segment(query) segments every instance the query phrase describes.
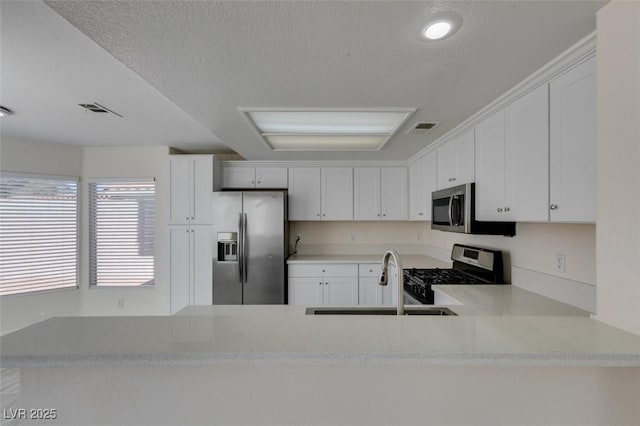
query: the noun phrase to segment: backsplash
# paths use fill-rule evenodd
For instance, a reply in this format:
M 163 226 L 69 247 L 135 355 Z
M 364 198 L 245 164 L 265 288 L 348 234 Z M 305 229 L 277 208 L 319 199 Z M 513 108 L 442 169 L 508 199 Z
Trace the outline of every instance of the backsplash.
M 355 222 L 291 222 L 290 234 L 292 244 L 299 233 L 303 236 L 297 250 L 302 254 L 371 254 L 392 246 L 405 254 L 425 254 L 440 258 L 448 255 L 454 242 L 504 250 L 507 262 L 516 267 L 594 286 L 595 282 L 595 224 L 563 224 L 517 223 L 516 236 L 512 238 L 499 236 L 469 235 L 430 230 L 430 222 Z M 565 273 L 555 270 L 555 254 L 563 254 L 565 258 Z

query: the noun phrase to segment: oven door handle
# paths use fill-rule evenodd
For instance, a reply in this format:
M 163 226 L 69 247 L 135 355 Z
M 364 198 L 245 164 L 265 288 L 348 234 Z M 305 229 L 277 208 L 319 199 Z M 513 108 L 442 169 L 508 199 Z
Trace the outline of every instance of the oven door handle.
M 448 213 L 449 222 L 450 226 L 453 226 L 452 212 L 453 200 L 454 196 L 450 196 L 449 200 Z

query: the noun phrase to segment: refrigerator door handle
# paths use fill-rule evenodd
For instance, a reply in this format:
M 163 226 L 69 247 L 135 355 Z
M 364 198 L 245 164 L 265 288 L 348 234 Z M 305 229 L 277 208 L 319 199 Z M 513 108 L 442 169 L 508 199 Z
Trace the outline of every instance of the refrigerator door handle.
M 239 237 L 238 260 L 240 283 L 244 281 L 243 271 L 244 272 L 243 266 L 244 258 L 244 238 L 243 213 L 239 213 L 239 233 L 240 233 Z
M 242 258 L 243 272 L 243 282 L 246 283 L 248 278 L 247 261 L 247 213 L 243 213 L 243 219 L 242 224 L 243 222 L 242 239 L 242 248 L 243 254 Z

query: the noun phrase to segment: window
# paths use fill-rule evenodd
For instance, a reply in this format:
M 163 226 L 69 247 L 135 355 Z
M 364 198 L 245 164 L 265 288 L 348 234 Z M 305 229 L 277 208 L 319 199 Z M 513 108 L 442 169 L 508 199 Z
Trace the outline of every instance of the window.
M 77 287 L 78 267 L 78 178 L 11 174 L 0 175 L 0 296 L 71 287 Z
M 143 180 L 102 180 L 89 183 L 89 278 L 91 286 L 150 286 L 154 284 L 155 201 L 155 182 L 151 179 Z

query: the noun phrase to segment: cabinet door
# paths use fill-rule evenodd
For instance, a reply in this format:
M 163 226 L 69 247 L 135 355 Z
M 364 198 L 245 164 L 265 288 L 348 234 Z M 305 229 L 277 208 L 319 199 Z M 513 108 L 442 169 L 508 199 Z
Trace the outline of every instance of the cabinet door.
M 505 108 L 506 162 L 505 187 L 505 208 L 507 220 L 522 222 L 545 222 L 549 220 L 549 122 L 548 85 L 543 85 L 529 93 Z
M 192 160 L 192 168 L 191 172 L 193 184 L 192 196 L 191 204 L 192 208 L 191 221 L 192 224 L 212 224 L 212 203 L 213 181 L 213 158 L 209 156 L 198 156 Z
M 567 72 L 550 83 L 550 203 L 553 207 L 550 211 L 550 221 L 555 222 L 595 222 L 596 216 L 596 67 L 594 57 Z
M 341 277 L 333 277 L 331 278 L 326 278 L 324 282 L 324 291 L 323 304 L 330 306 L 356 306 L 358 303 L 358 282 L 357 278 Z
M 467 183 L 471 183 L 475 181 L 475 133 L 473 129 L 457 138 L 455 144 L 455 179 L 453 183 L 456 185 L 461 185 Z
M 476 161 L 475 165 L 476 181 L 475 190 L 476 216 L 477 220 L 494 221 L 506 221 L 504 211 L 505 201 L 504 197 L 505 189 L 505 119 L 504 110 L 496 113 L 476 126 Z
M 212 285 L 213 237 L 212 226 L 206 225 L 194 226 L 190 228 L 191 262 L 191 280 L 193 287 L 193 299 L 192 303 L 198 305 L 210 305 L 213 303 L 212 296 Z
M 363 277 L 359 278 L 358 299 L 358 304 L 364 306 L 382 306 L 382 292 L 383 286 L 378 285 L 378 279 L 370 277 Z
M 191 264 L 190 259 L 190 230 L 188 226 L 169 226 L 169 233 L 170 269 L 170 312 L 173 314 L 186 306 L 190 304 L 190 268 Z
M 427 221 L 431 220 L 431 193 L 436 190 L 436 151 L 431 151 L 414 163 L 409 168 L 409 220 L 420 220 Z
M 239 189 L 248 188 L 255 188 L 255 169 L 251 167 L 225 167 L 223 170 L 223 188 L 235 188 Z
M 381 169 L 381 202 L 382 220 L 407 220 L 408 216 L 407 185 L 407 171 L 405 167 L 389 167 Z
M 171 156 L 169 164 L 170 172 L 169 181 L 170 179 L 170 201 L 169 224 L 189 224 L 191 215 L 190 198 L 192 181 L 191 170 L 191 159 L 186 156 Z
M 456 171 L 456 150 L 455 141 L 451 140 L 437 149 L 436 151 L 437 157 L 437 185 L 438 189 L 445 189 L 456 185 L 455 179 Z
M 305 306 L 321 306 L 322 304 L 324 287 L 322 278 L 304 277 L 289 277 L 288 283 L 289 289 L 289 304 Z
M 312 220 L 320 220 L 320 197 L 320 168 L 309 167 L 307 168 L 289 168 L 289 186 L 288 190 L 289 212 L 289 220 L 293 221 Z
M 268 167 L 264 168 L 255 168 L 255 188 L 276 189 L 286 189 L 288 186 L 288 169 L 285 167 Z
M 381 186 L 380 175 L 380 168 L 372 167 L 356 167 L 354 170 L 354 216 L 355 220 L 381 220 L 380 202 Z
M 321 169 L 321 200 L 322 220 L 353 220 L 353 168 L 349 167 L 332 167 Z

